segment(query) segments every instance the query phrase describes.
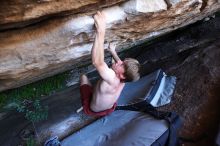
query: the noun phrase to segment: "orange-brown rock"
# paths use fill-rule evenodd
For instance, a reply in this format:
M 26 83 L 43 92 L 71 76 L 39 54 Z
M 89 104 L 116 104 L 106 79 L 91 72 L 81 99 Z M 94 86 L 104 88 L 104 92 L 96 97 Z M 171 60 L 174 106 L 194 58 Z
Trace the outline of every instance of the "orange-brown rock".
M 9 0 L 5 1 L 1 1 L 0 4 L 0 30 L 17 27 L 22 27 L 30 24 L 35 23 L 48 18 L 55 16 L 63 16 L 73 14 L 84 13 L 92 11 L 116 4 L 120 2 L 126 0 L 113 0 L 109 1 L 97 0 L 47 0 L 34 0 L 36 1 L 30 0 Z
M 220 9 L 220 5 L 218 1 L 212 0 L 156 0 L 152 1 L 148 0 L 132 0 L 121 3 L 114 1 L 108 3 L 104 3 L 97 1 L 76 1 L 82 4 L 72 6 L 72 1 L 66 4 L 71 6 L 61 6 L 56 10 L 47 7 L 54 7 L 55 3 L 60 1 L 39 0 L 42 6 L 37 3 L 31 4 L 33 12 L 22 8 L 24 4 L 20 2 L 15 3 L 16 12 L 12 18 L 9 12 L 4 11 L 5 15 L 1 14 L 0 17 L 2 29 L 15 27 L 19 21 L 20 26 L 25 26 L 21 23 L 35 23 L 19 29 L 8 29 L 0 32 L 0 91 L 21 86 L 38 80 L 67 70 L 90 54 L 91 47 L 94 40 L 95 31 L 94 28 L 94 21 L 92 16 L 100 7 L 109 6 L 102 9 L 106 15 L 107 21 L 106 41 L 105 48 L 109 42 L 116 42 L 118 49 L 134 45 L 161 35 L 168 32 L 200 20 L 212 14 Z M 71 15 L 59 17 L 54 17 L 50 19 L 36 23 L 35 20 L 40 19 L 45 16 L 49 18 L 50 14 L 57 15 L 70 10 Z M 25 15 L 17 12 L 24 11 L 30 17 L 24 17 Z M 14 4 L 5 2 L 5 5 L 12 5 Z M 89 8 L 84 11 L 83 7 Z M 40 11 L 36 10 L 37 6 Z

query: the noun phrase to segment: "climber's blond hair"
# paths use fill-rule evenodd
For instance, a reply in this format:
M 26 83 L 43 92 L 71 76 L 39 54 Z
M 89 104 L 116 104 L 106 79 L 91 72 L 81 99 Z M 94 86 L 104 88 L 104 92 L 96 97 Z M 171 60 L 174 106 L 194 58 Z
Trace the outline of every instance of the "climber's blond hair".
M 131 58 L 126 58 L 124 61 L 125 71 L 124 75 L 126 79 L 124 80 L 128 82 L 132 81 L 136 81 L 139 80 L 140 76 L 140 66 L 139 62 L 135 59 Z

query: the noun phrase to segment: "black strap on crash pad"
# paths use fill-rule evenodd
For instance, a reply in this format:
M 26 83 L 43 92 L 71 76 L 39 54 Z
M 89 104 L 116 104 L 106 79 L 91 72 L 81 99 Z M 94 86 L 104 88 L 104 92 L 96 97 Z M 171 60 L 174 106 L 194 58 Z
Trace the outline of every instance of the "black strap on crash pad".
M 125 106 L 120 106 L 116 107 L 116 110 L 125 110 L 138 111 L 143 112 L 149 114 L 157 119 L 162 119 L 167 121 L 169 125 L 168 128 L 169 130 L 169 134 L 168 139 L 166 143 L 166 146 L 175 146 L 179 145 L 179 142 L 178 131 L 180 128 L 182 124 L 182 121 L 179 115 L 174 112 L 158 111 L 160 110 L 158 110 L 150 104 L 144 101 L 133 105 Z

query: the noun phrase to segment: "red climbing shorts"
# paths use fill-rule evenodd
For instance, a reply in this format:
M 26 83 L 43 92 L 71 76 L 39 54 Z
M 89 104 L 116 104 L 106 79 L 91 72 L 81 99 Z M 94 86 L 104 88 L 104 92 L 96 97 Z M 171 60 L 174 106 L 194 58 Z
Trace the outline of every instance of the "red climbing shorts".
M 90 103 L 92 98 L 93 92 L 93 88 L 89 85 L 85 84 L 81 86 L 80 87 L 81 100 L 82 104 L 84 113 L 91 116 L 104 116 L 108 114 L 109 114 L 115 110 L 116 104 L 116 102 L 111 109 L 109 109 L 99 112 L 95 112 L 90 109 Z

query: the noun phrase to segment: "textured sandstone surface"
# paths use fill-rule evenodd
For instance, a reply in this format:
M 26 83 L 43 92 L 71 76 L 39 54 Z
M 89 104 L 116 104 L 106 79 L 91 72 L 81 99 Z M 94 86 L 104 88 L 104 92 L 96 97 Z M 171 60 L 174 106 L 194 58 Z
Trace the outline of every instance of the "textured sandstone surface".
M 16 2 L 12 1 L 4 2 L 3 6 L 5 10 L 1 13 L 0 18 L 1 22 L 0 27 L 2 31 L 0 33 L 0 91 L 21 86 L 38 80 L 73 68 L 74 65 L 79 65 L 81 61 L 88 59 L 94 39 L 95 32 L 94 27 L 94 21 L 92 17 L 97 10 L 103 10 L 106 15 L 107 25 L 105 48 L 111 42 L 116 42 L 119 50 L 142 42 L 197 21 L 219 10 L 220 6 L 219 2 L 214 0 L 169 0 L 171 1 L 157 0 L 153 1 L 147 0 L 132 0 L 124 2 L 119 1 L 105 2 L 91 0 L 85 1 L 73 1 L 69 1 L 65 4 L 59 1 L 40 0 L 35 3 L 28 1 L 23 2 L 19 1 Z M 15 27 L 20 26 L 33 23 L 33 25 L 15 29 L 5 29 Z M 6 11 L 6 7 L 13 9 L 13 12 Z M 62 14 L 62 17 L 49 17 L 52 15 L 59 15 Z M 43 21 L 39 21 L 45 17 L 49 19 Z M 29 8 L 23 7 L 29 4 Z M 70 15 L 65 15 L 67 13 Z
M 116 4 L 124 0 L 111 0 L 106 1 L 98 0 L 57 0 L 34 0 L 36 1 L 30 0 L 9 0 L 5 1 L 1 1 L 0 4 L 0 30 L 10 28 L 17 27 L 21 27 L 47 18 L 52 16 L 56 16 L 57 15 L 62 16 L 70 14 L 74 14 L 87 12 Z

